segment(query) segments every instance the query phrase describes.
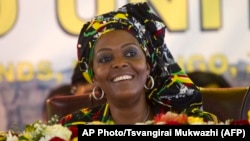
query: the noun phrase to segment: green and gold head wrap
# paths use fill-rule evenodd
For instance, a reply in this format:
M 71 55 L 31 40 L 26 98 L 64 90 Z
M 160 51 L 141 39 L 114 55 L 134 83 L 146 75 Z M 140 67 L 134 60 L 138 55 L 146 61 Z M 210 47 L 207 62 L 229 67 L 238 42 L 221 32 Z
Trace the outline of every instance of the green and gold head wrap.
M 130 3 L 125 5 L 117 10 L 101 15 L 97 16 L 90 21 L 83 25 L 79 37 L 77 46 L 78 56 L 80 67 L 84 77 L 90 82 L 94 74 L 92 70 L 93 49 L 98 38 L 102 35 L 110 31 L 117 30 L 126 30 L 137 38 L 146 56 L 147 60 L 151 67 L 150 75 L 154 78 L 155 84 L 153 89 L 147 91 L 146 94 L 149 101 L 154 105 L 161 105 L 156 107 L 167 108 L 169 109 L 182 110 L 189 107 L 201 107 L 201 94 L 186 74 L 175 61 L 168 48 L 165 42 L 165 35 L 166 27 L 162 20 L 152 11 L 146 3 Z

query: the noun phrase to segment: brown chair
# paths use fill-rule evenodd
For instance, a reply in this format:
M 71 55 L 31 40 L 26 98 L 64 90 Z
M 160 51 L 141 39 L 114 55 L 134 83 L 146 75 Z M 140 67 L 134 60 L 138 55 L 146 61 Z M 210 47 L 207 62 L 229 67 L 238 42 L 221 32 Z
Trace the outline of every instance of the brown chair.
M 203 109 L 211 113 L 215 114 L 218 118 L 219 120 L 224 121 L 228 119 L 233 119 L 238 120 L 243 119 L 247 119 L 247 111 L 250 110 L 250 92 L 249 87 L 234 87 L 230 88 L 200 88 L 201 94 L 202 92 L 203 104 Z M 106 99 L 102 99 L 101 101 L 94 100 L 90 95 L 75 95 L 71 96 L 62 96 L 54 97 L 48 100 L 47 101 L 48 113 L 48 117 L 50 118 L 55 114 L 56 114 L 60 117 L 77 110 L 84 107 L 90 107 L 96 105 L 101 104 L 106 102 Z
M 60 117 L 64 116 L 79 109 L 87 107 L 91 107 L 93 106 L 102 104 L 106 102 L 106 98 L 104 98 L 100 100 L 96 100 L 90 95 L 92 94 L 88 94 L 84 95 L 75 95 L 59 96 L 53 97 L 51 98 L 46 101 L 47 109 L 47 116 L 49 120 L 50 118 L 56 114 L 57 115 Z
M 229 88 L 200 88 L 201 94 L 202 92 L 203 104 L 203 108 L 204 110 L 209 112 L 215 114 L 219 120 L 224 121 L 228 119 L 240 120 L 244 119 L 248 119 L 247 112 L 250 108 L 250 92 L 249 87 L 231 87 Z

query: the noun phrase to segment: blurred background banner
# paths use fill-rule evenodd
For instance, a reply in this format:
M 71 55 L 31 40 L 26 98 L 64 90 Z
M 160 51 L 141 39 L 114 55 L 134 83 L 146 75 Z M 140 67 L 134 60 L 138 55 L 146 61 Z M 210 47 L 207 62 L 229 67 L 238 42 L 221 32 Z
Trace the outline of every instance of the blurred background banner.
M 52 88 L 66 83 L 70 83 L 74 65 L 77 59 L 76 50 L 76 46 L 78 35 L 83 24 L 92 17 L 115 9 L 129 2 L 143 2 L 143 0 L 39 0 L 0 0 L 0 121 L 0 130 L 13 129 L 22 130 L 25 124 L 41 119 L 42 106 L 47 95 Z M 167 26 L 166 39 L 167 45 L 175 59 L 186 72 L 191 72 L 195 70 L 208 71 L 223 75 L 230 82 L 232 86 L 249 86 L 250 82 L 250 0 L 153 0 L 148 0 L 151 7 L 163 20 Z

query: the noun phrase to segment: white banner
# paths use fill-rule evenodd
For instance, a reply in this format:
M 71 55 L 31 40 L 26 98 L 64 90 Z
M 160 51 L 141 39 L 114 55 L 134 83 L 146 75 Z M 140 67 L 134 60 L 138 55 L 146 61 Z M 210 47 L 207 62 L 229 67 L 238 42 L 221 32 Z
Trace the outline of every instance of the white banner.
M 78 35 L 83 24 L 85 22 L 94 16 L 100 14 L 113 10 L 129 2 L 144 1 L 142 0 L 95 0 L 35 0 L 0 0 L 0 107 L 0 118 L 5 124 L 0 124 L 0 130 L 3 130 L 16 127 L 23 128 L 25 124 L 41 119 L 41 108 L 48 93 L 53 88 L 64 83 L 70 83 L 71 79 L 72 69 L 76 60 L 76 46 Z M 149 3 L 152 8 L 163 20 L 167 26 L 168 30 L 166 33 L 166 42 L 176 61 L 188 72 L 196 70 L 210 71 L 224 75 L 229 82 L 234 86 L 249 86 L 250 80 L 250 16 L 249 0 L 173 0 L 169 1 L 165 0 L 148 0 Z

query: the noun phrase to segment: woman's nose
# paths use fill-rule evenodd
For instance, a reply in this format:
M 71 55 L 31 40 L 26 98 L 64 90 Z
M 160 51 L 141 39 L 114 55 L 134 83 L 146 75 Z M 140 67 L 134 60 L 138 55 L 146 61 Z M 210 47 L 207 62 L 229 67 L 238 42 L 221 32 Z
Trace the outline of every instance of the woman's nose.
M 113 68 L 118 68 L 127 67 L 128 65 L 127 61 L 124 59 L 120 57 L 119 57 L 113 60 Z

